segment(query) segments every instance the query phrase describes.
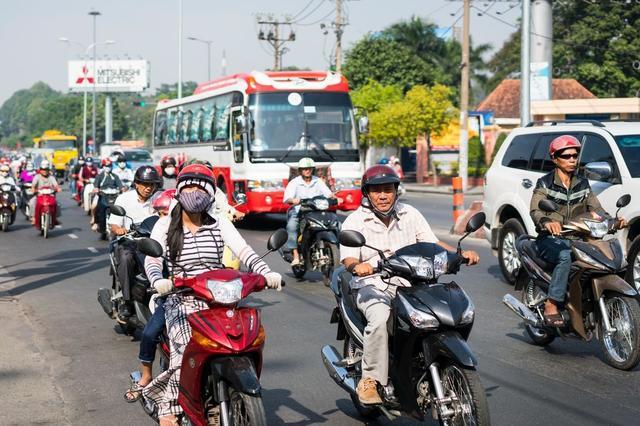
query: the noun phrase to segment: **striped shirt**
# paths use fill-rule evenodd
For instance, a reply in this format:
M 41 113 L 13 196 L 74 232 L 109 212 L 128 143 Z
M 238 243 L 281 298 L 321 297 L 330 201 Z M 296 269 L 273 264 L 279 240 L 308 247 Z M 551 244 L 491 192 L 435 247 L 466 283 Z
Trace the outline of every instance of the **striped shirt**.
M 169 262 L 169 270 L 170 276 L 193 277 L 210 270 L 223 268 L 222 259 L 225 244 L 247 266 L 254 272 L 263 275 L 270 272 L 270 268 L 263 262 L 246 242 L 230 221 L 224 217 L 216 217 L 214 223 L 201 226 L 194 234 L 185 225 L 183 229 L 184 235 L 183 248 L 175 263 Z M 169 228 L 171 217 L 165 216 L 158 220 L 152 231 L 151 238 L 161 243 L 168 258 L 170 253 L 167 244 L 167 232 Z M 145 262 L 145 269 L 151 283 L 163 278 L 162 273 L 163 263 L 161 258 L 155 258 L 147 256 Z

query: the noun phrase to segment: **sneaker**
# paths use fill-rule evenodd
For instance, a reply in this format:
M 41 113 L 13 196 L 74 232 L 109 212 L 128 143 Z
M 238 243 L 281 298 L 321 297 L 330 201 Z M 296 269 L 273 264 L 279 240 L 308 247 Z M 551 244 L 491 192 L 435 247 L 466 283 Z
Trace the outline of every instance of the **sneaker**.
M 300 263 L 301 263 L 299 258 L 295 258 L 291 261 L 291 265 L 292 267 L 300 265 Z
M 91 230 L 94 231 L 98 231 L 98 224 L 94 223 L 93 225 L 92 223 Z
M 128 304 L 124 303 L 125 304 L 120 305 L 118 310 L 118 314 L 120 318 L 128 318 L 132 316 L 132 313 L 130 308 Z
M 372 405 L 381 404 L 382 401 L 377 390 L 377 383 L 374 379 L 370 378 L 364 378 L 359 381 L 356 391 L 359 400 L 362 405 Z

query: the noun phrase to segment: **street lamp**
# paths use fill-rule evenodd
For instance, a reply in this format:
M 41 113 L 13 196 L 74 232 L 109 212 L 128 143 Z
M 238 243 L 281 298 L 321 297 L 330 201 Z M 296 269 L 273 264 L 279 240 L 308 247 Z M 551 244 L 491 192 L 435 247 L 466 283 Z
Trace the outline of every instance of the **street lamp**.
M 214 42 L 211 40 L 206 40 L 194 37 L 188 37 L 189 40 L 205 43 L 207 46 L 207 63 L 208 77 L 208 81 L 212 80 L 211 79 L 211 44 Z
M 86 59 L 90 50 L 98 45 L 109 45 L 117 43 L 112 40 L 107 40 L 103 42 L 95 43 L 86 46 L 82 43 L 78 41 L 69 39 L 65 37 L 60 37 L 58 40 L 65 43 L 71 44 L 75 44 L 86 50 L 83 57 L 85 62 L 84 66 L 86 69 Z M 86 138 L 87 128 L 87 86 L 85 83 L 83 86 L 83 92 L 84 96 L 83 103 L 83 146 L 82 153 L 84 157 L 86 154 L 86 144 L 87 136 Z M 93 79 L 94 85 L 94 96 L 95 94 L 95 82 L 96 78 L 95 65 L 94 61 Z M 94 145 L 95 143 L 95 135 L 94 137 Z M 94 129 L 94 136 L 95 134 L 95 127 Z M 95 120 L 94 122 L 94 128 L 95 126 Z
M 96 69 L 96 52 L 95 48 L 96 42 L 96 18 L 102 14 L 94 9 L 87 14 L 93 17 L 93 67 L 94 77 L 93 82 L 92 105 L 92 138 L 94 146 L 97 148 L 96 133 L 96 76 L 97 78 Z

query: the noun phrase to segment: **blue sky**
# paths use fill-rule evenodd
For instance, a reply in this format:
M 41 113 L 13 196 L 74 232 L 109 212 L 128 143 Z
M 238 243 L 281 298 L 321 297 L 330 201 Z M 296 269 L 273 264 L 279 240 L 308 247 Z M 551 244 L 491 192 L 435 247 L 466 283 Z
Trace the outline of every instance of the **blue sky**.
M 98 18 L 97 41 L 116 40 L 116 45 L 98 48 L 98 56 L 107 55 L 111 58 L 145 58 L 151 62 L 151 87 L 155 89 L 160 83 L 177 81 L 177 26 L 178 0 L 23 0 L 11 2 L 4 0 L 0 15 L 0 44 L 4 58 L 0 70 L 0 105 L 16 90 L 29 87 L 40 79 L 58 90 L 66 90 L 66 60 L 79 58 L 83 48 L 58 41 L 59 36 L 77 40 L 87 45 L 92 42 L 91 21 L 87 14 L 93 7 L 103 14 Z M 241 72 L 270 67 L 273 61 L 269 48 L 257 40 L 256 13 L 271 13 L 276 17 L 297 15 L 311 1 L 309 7 L 295 19 L 301 21 L 295 27 L 296 41 L 288 45 L 289 50 L 284 57 L 283 64 L 323 69 L 327 67 L 326 57 L 333 47 L 335 39 L 332 32 L 324 36 L 319 24 L 333 21 L 334 0 L 247 0 L 241 1 L 203 0 L 183 0 L 184 20 L 184 35 L 214 40 L 212 51 L 213 76 L 221 73 L 220 61 L 222 49 L 226 50 L 228 73 Z M 377 31 L 392 23 L 416 15 L 428 18 L 444 29 L 457 21 L 460 26 L 462 1 L 434 0 L 348 0 L 346 8 L 349 24 L 345 29 L 343 45 L 347 48 L 369 31 Z M 496 18 L 515 24 L 520 14 L 518 2 L 474 1 L 471 19 L 471 32 L 474 43 L 490 43 L 498 49 L 514 29 Z M 205 44 L 184 40 L 183 45 L 183 80 L 204 81 L 207 73 Z M 488 9 L 488 14 L 479 17 L 476 11 Z

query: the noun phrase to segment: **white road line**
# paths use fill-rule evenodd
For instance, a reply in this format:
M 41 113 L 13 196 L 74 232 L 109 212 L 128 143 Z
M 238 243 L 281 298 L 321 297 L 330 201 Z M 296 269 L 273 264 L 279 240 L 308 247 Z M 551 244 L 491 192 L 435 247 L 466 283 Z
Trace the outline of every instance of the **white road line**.
M 92 247 L 88 247 L 88 250 L 93 253 L 98 253 L 98 250 L 96 248 Z
M 69 237 L 73 239 L 77 239 L 80 238 L 76 235 L 72 233 L 73 234 L 68 234 Z

